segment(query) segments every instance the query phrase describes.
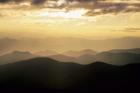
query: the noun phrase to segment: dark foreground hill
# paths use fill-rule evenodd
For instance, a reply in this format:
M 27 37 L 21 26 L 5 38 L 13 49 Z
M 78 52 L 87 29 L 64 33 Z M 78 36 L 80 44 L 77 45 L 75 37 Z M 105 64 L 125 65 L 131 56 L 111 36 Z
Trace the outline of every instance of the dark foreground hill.
M 22 89 L 26 90 L 27 89 L 33 89 L 34 91 L 38 89 L 44 90 L 48 92 L 57 91 L 68 91 L 73 93 L 76 91 L 77 93 L 80 91 L 105 92 L 109 92 L 113 93 L 117 92 L 117 93 L 130 91 L 134 92 L 138 89 L 140 92 L 139 88 L 140 80 L 140 64 L 131 64 L 123 66 L 115 66 L 99 62 L 87 65 L 83 65 L 72 63 L 68 63 L 58 62 L 54 60 L 47 58 L 34 58 L 36 59 L 32 59 L 15 63 L 0 66 L 0 89 L 13 89 L 17 90 L 18 89 Z

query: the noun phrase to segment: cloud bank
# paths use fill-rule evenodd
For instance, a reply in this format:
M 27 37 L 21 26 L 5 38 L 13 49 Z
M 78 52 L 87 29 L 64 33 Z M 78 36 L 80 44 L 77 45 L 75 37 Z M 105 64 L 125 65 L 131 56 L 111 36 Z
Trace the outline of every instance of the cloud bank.
M 130 28 L 126 28 L 122 31 L 127 32 L 139 32 L 140 30 L 140 28 L 136 28 L 132 27 Z
M 77 9 L 88 9 L 88 11 L 83 15 L 88 16 L 94 16 L 99 15 L 112 13 L 115 14 L 121 13 L 134 12 L 140 12 L 140 1 L 138 0 L 0 0 L 0 9 L 8 7 L 6 8 L 21 8 L 22 6 L 22 9 L 31 8 L 32 10 L 32 7 L 40 8 L 44 8 L 59 9 L 66 9 L 67 11 Z M 6 5 L 8 6 L 3 6 Z

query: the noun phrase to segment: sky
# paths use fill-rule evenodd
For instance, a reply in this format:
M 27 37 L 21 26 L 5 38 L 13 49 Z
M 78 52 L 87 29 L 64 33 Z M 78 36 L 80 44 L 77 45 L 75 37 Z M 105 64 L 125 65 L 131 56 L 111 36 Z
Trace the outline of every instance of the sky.
M 78 38 L 95 39 L 102 39 L 111 38 L 126 37 L 131 36 L 136 37 L 140 37 L 140 0 L 0 0 L 0 37 L 19 38 L 32 38 L 61 37 L 74 37 Z

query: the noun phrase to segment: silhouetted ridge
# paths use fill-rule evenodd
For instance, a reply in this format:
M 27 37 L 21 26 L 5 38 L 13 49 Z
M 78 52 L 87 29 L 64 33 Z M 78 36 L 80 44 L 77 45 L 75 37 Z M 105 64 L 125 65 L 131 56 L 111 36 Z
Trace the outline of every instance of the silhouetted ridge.
M 25 51 L 20 52 L 22 51 L 13 51 L 12 54 L 18 54 L 16 55 L 21 54 L 31 54 L 31 53 L 27 51 L 23 52 Z
M 73 57 L 78 57 L 84 55 L 95 55 L 97 52 L 91 49 L 83 49 L 85 50 L 77 51 L 71 51 L 73 50 L 64 52 L 61 54 Z
M 99 67 L 104 67 L 115 66 L 115 65 L 108 64 L 103 62 L 96 62 L 89 64 L 86 66 L 90 66 Z
M 65 62 L 74 62 L 75 60 L 75 58 L 73 57 L 60 54 L 56 55 L 48 56 L 50 58 L 54 59 L 58 61 Z
M 134 63 L 139 63 L 140 61 L 140 52 L 139 54 L 140 49 L 139 48 L 136 48 L 132 49 L 116 49 L 108 51 L 97 53 L 96 54 L 92 51 L 94 50 L 86 49 L 88 50 L 78 51 L 68 51 L 63 53 L 63 54 L 64 55 L 60 54 L 49 56 L 47 57 L 49 57 L 56 60 L 64 62 L 73 62 L 81 64 L 88 64 L 93 63 L 97 61 L 105 62 L 109 64 L 116 65 L 124 65 Z
M 105 62 L 109 64 L 118 65 L 124 65 L 134 63 L 139 63 L 140 61 L 140 54 L 130 53 L 123 52 L 121 53 L 114 53 L 106 52 L 102 52 L 98 54 L 95 56 L 95 58 L 98 62 L 99 61 Z
M 44 50 L 46 51 L 41 51 L 34 53 L 40 56 L 45 56 L 45 57 L 53 55 L 55 55 L 60 54 L 55 51 L 51 50 Z
M 135 48 L 131 49 L 114 49 L 107 52 L 114 53 L 131 53 L 140 54 L 140 48 Z
M 59 62 L 55 60 L 48 58 L 35 58 L 33 59 L 27 60 L 14 63 L 0 66 L 0 89 L 4 88 L 8 88 L 21 89 L 19 88 L 26 89 L 38 89 L 43 88 L 47 91 L 57 90 L 66 91 L 96 91 L 101 92 L 99 91 L 110 92 L 111 90 L 111 93 L 115 91 L 116 92 L 120 93 L 122 90 L 125 91 L 132 89 L 134 89 L 133 86 L 136 89 L 139 89 L 137 85 L 138 84 L 140 83 L 140 74 L 139 76 L 140 70 L 140 64 L 132 64 L 121 66 L 116 66 L 100 62 L 96 62 L 91 64 L 86 65 L 82 65 L 74 63 L 71 63 Z
M 31 59 L 36 57 L 37 56 L 30 53 L 31 52 L 23 51 L 13 51 L 13 52 L 0 56 L 0 64 L 14 63 L 15 62 L 24 60 Z

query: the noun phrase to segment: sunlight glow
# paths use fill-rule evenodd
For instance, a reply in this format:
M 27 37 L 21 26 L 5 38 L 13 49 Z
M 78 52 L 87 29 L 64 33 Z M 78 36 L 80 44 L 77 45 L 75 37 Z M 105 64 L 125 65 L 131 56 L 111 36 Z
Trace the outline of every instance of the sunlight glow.
M 63 10 L 56 10 L 52 11 L 54 10 L 50 11 L 45 11 L 45 10 L 41 12 L 40 12 L 39 16 L 53 17 L 57 17 L 66 18 L 82 18 L 84 15 L 88 10 L 84 9 L 77 9 L 73 10 L 69 10 L 71 11 Z

